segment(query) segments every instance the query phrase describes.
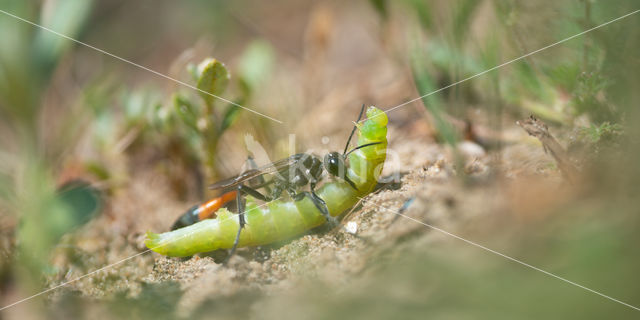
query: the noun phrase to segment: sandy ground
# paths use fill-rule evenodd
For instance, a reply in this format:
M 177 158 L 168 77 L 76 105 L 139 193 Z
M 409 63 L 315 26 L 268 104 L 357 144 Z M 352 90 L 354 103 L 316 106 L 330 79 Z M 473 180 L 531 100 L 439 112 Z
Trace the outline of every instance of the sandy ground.
M 221 254 L 201 254 L 188 259 L 168 258 L 147 251 L 143 244 L 144 232 L 148 230 L 166 230 L 175 217 L 189 205 L 163 196 L 170 192 L 163 177 L 146 170 L 137 173 L 129 187 L 113 195 L 104 214 L 75 233 L 66 236 L 53 254 L 53 264 L 57 272 L 47 278 L 50 287 L 75 279 L 101 267 L 118 263 L 101 271 L 73 282 L 48 294 L 46 299 L 59 307 L 72 296 L 95 301 L 118 301 L 123 298 L 139 302 L 150 293 L 159 292 L 164 298 L 173 300 L 171 310 L 182 316 L 190 316 L 212 307 L 212 301 L 245 301 L 244 313 L 256 315 L 256 309 L 271 298 L 301 290 L 305 283 L 319 283 L 332 290 L 339 290 L 358 280 L 366 279 L 380 260 L 393 259 L 394 253 L 413 248 L 437 247 L 440 243 L 452 241 L 452 237 L 442 232 L 465 233 L 482 230 L 482 220 L 507 210 L 526 219 L 531 213 L 519 206 L 528 193 L 562 183 L 551 159 L 535 141 L 526 138 L 526 134 L 515 129 L 513 133 L 522 143 L 508 145 L 502 152 L 487 152 L 477 144 L 465 142 L 458 148 L 465 160 L 463 168 L 456 168 L 452 161 L 452 149 L 408 135 L 392 139 L 390 145 L 399 161 L 388 165 L 384 172 L 387 177 L 399 177 L 400 183 L 386 184 L 368 196 L 344 217 L 339 227 L 320 227 L 302 236 L 269 246 L 241 249 L 226 266 L 220 264 Z M 525 187 L 518 183 L 520 176 L 541 178 L 540 187 L 530 183 Z M 400 216 L 400 210 L 408 199 L 412 199 Z M 221 309 L 236 310 L 232 303 Z M 98 303 L 95 307 L 99 311 L 103 306 Z

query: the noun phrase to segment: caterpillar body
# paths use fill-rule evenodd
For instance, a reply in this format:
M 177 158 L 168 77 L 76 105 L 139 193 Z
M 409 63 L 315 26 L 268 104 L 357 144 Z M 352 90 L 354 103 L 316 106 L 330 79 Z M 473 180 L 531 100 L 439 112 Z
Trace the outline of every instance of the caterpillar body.
M 375 186 L 386 157 L 388 118 L 384 112 L 372 106 L 367 109 L 367 120 L 360 124 L 356 124 L 358 129 L 358 145 L 373 144 L 369 147 L 356 150 L 348 155 L 349 166 L 344 174 L 355 184 L 356 188 L 345 181 L 338 179 L 324 183 L 317 191 L 317 195 L 324 200 L 331 216 L 337 217 L 350 208 L 363 196 L 371 192 Z M 247 196 L 245 215 L 246 224 L 240 235 L 238 247 L 263 245 L 290 238 L 325 223 L 327 219 L 310 199 L 305 197 L 300 200 L 276 200 L 261 204 L 253 197 Z M 159 234 L 148 232 L 145 244 L 149 249 L 164 255 L 178 257 L 190 256 L 197 253 L 232 248 L 239 228 L 239 214 L 230 212 L 225 207 L 216 211 L 216 218 L 204 220 L 183 228 Z

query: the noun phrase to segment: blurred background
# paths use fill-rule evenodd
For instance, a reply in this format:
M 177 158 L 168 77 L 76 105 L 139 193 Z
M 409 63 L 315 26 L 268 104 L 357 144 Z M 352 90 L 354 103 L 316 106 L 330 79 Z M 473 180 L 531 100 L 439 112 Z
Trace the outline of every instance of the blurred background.
M 0 308 L 146 250 L 142 243 L 145 231 L 165 231 L 184 210 L 215 195 L 205 189 L 209 183 L 238 173 L 247 156 L 246 139 L 258 141 L 273 161 L 290 155 L 292 143 L 297 151 L 341 151 L 362 103 L 386 110 L 639 9 L 634 0 L 584 0 L 550 1 L 480 0 L 240 1 L 0 0 L 0 167 Z M 640 263 L 637 185 L 640 181 L 638 135 L 640 16 L 633 15 L 389 112 L 389 160 L 383 174 L 401 176 L 401 183 L 383 187 L 371 198 L 383 208 L 398 210 L 407 199 L 415 199 L 407 214 L 629 304 L 640 307 L 640 288 L 636 276 Z M 358 222 L 367 241 L 333 230 L 316 230 L 298 240 L 240 252 L 239 262 L 224 270 L 211 270 L 216 261 L 207 255 L 179 261 L 147 253 L 0 312 L 2 318 L 116 317 L 149 318 L 199 317 L 310 318 L 348 317 L 359 318 L 567 318 L 637 318 L 638 311 L 407 220 L 392 222 L 394 214 L 364 203 L 348 218 Z M 560 143 L 561 155 L 543 140 L 531 137 L 515 123 L 532 115 L 542 120 Z M 18 16 L 202 90 L 198 91 L 10 16 Z M 274 121 L 240 108 L 238 104 L 282 121 Z M 566 171 L 563 160 L 574 170 Z

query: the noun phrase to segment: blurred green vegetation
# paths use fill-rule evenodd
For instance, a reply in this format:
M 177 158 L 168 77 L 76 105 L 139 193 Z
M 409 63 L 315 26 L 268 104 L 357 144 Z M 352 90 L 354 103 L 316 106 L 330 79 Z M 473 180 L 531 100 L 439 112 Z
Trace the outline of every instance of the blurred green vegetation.
M 237 78 L 236 88 L 239 93 L 239 97 L 230 102 L 222 101 L 219 97 L 223 96 L 232 77 L 224 64 L 212 58 L 208 58 L 197 65 L 189 64 L 188 69 L 199 90 L 198 94 L 204 103 L 193 102 L 192 91 L 175 93 L 172 98 L 173 102 L 174 112 L 168 114 L 176 114 L 181 121 L 177 122 L 170 117 L 164 118 L 165 124 L 160 124 L 161 134 L 176 135 L 190 147 L 189 152 L 197 158 L 199 163 L 204 163 L 207 172 L 205 182 L 210 183 L 218 178 L 216 160 L 219 156 L 217 152 L 217 148 L 221 135 L 234 124 L 242 110 L 239 106 L 245 105 L 251 102 L 251 97 L 255 89 L 265 80 L 269 73 L 273 62 L 273 54 L 269 44 L 264 41 L 255 41 L 248 46 L 240 61 L 240 72 Z
M 408 32 L 407 51 L 417 91 L 423 95 L 472 76 L 533 51 L 630 12 L 636 8 L 633 1 L 599 1 L 595 0 L 552 2 L 537 1 L 525 2 L 506 0 L 482 1 L 467 0 L 446 2 L 406 0 L 397 2 L 371 1 L 376 9 L 387 22 L 394 6 L 404 15 L 413 15 L 419 29 Z M 586 121 L 590 124 L 599 125 L 607 121 L 618 124 L 625 113 L 626 103 L 616 98 L 621 90 L 616 80 L 621 73 L 628 73 L 623 66 L 612 67 L 619 61 L 627 61 L 622 56 L 634 60 L 625 53 L 637 43 L 635 28 L 612 25 L 592 32 L 535 55 L 520 60 L 465 83 L 460 84 L 424 98 L 423 102 L 431 115 L 441 140 L 451 144 L 460 139 L 445 119 L 449 116 L 467 118 L 466 110 L 482 104 L 498 119 L 508 114 L 520 117 L 527 113 L 570 127 Z M 622 22 L 629 26 L 635 23 L 634 17 Z
M 47 134 L 48 126 L 41 127 L 38 122 L 45 94 L 56 68 L 73 44 L 65 39 L 4 15 L 0 21 L 0 38 L 3 42 L 0 51 L 0 122 L 4 129 L 5 138 L 2 145 L 3 176 L 1 200 L 6 212 L 20 215 L 17 236 L 18 255 L 16 259 L 16 271 L 27 285 L 40 286 L 39 277 L 33 277 L 48 269 L 48 258 L 52 247 L 62 235 L 90 219 L 99 209 L 99 196 L 88 185 L 84 184 L 58 191 L 51 171 L 58 157 L 65 150 L 51 148 L 43 145 L 42 136 Z M 59 5 L 50 5 L 40 8 L 36 3 L 20 1 L 3 1 L 1 9 L 37 21 L 72 37 L 78 36 L 90 12 L 93 1 L 71 0 Z M 64 119 L 67 127 L 73 127 L 72 119 Z M 48 147 L 47 153 L 41 151 Z
M 113 158 L 133 143 L 154 145 L 160 142 L 166 153 L 175 152 L 178 158 L 187 159 L 185 164 L 206 167 L 209 181 L 216 177 L 215 157 L 218 138 L 237 121 L 241 109 L 231 104 L 226 106 L 206 93 L 222 96 L 229 83 L 230 75 L 222 63 L 213 59 L 206 59 L 197 66 L 189 66 L 195 87 L 201 90 L 199 98 L 191 91 L 176 91 L 171 100 L 156 88 L 130 89 L 118 84 L 110 76 L 90 79 L 81 93 L 65 98 L 64 102 L 79 106 L 55 106 L 58 117 L 47 119 L 46 100 L 55 89 L 54 78 L 72 53 L 73 42 L 43 29 L 38 28 L 4 14 L 0 20 L 0 37 L 4 43 L 0 47 L 0 122 L 5 139 L 1 141 L 0 192 L 2 212 L 12 214 L 18 222 L 15 242 L 16 254 L 3 262 L 2 271 L 11 270 L 4 265 L 15 260 L 14 271 L 29 291 L 37 290 L 43 273 L 53 272 L 49 260 L 52 249 L 63 235 L 90 221 L 102 208 L 102 197 L 86 180 L 104 182 L 106 192 L 127 181 L 126 169 L 113 164 Z M 82 29 L 92 12 L 93 1 L 71 0 L 59 4 L 48 1 L 40 4 L 20 1 L 2 1 L 0 9 L 45 26 L 72 38 L 81 37 Z M 269 43 L 257 40 L 249 45 L 241 61 L 240 72 L 234 89 L 239 96 L 234 103 L 240 105 L 249 103 L 253 90 L 267 77 L 274 59 Z M 87 132 L 97 158 L 70 158 L 65 156 L 78 145 Z M 179 150 L 170 150 L 170 146 L 181 146 Z M 116 104 L 121 110 L 114 110 L 114 99 Z
M 585 137 L 589 138 L 593 143 L 597 143 L 601 141 L 601 140 L 610 141 L 621 134 L 622 126 L 618 124 L 612 124 L 608 122 L 605 122 L 598 126 L 592 125 L 588 127 L 581 128 L 580 133 Z
M 135 142 L 139 146 L 156 146 L 161 153 L 169 155 L 184 167 L 193 168 L 200 183 L 198 192 L 202 195 L 206 185 L 220 178 L 219 168 L 217 161 L 220 156 L 217 149 L 222 136 L 237 121 L 242 110 L 241 106 L 251 103 L 254 92 L 267 78 L 272 68 L 274 58 L 271 46 L 265 40 L 255 40 L 248 45 L 240 58 L 237 76 L 233 78 L 223 63 L 213 58 L 207 58 L 196 64 L 191 62 L 186 66 L 192 85 L 200 91 L 185 87 L 175 91 L 168 96 L 153 90 L 133 90 L 121 89 L 123 100 L 123 111 L 126 121 L 124 131 L 128 132 L 135 131 L 138 137 Z M 117 120 L 108 122 L 105 128 L 110 129 L 118 127 Z M 176 182 L 185 178 L 168 173 Z M 100 117 L 112 117 L 112 113 L 107 110 Z M 229 98 L 229 91 L 236 92 L 237 98 Z M 97 133 L 96 137 L 105 136 Z

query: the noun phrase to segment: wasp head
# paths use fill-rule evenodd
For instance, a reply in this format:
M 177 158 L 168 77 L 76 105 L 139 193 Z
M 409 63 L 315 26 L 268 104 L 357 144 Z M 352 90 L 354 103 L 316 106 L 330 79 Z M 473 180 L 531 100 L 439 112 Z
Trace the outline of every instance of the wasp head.
M 358 190 L 354 183 L 347 177 L 346 172 L 345 155 L 341 154 L 337 152 L 332 152 L 325 155 L 324 160 L 324 166 L 327 171 L 332 175 L 344 179 L 350 186 L 356 190 Z
M 331 175 L 339 177 L 344 174 L 345 168 L 345 160 L 343 155 L 337 152 L 332 152 L 325 155 L 324 160 L 324 164 L 325 168 Z

